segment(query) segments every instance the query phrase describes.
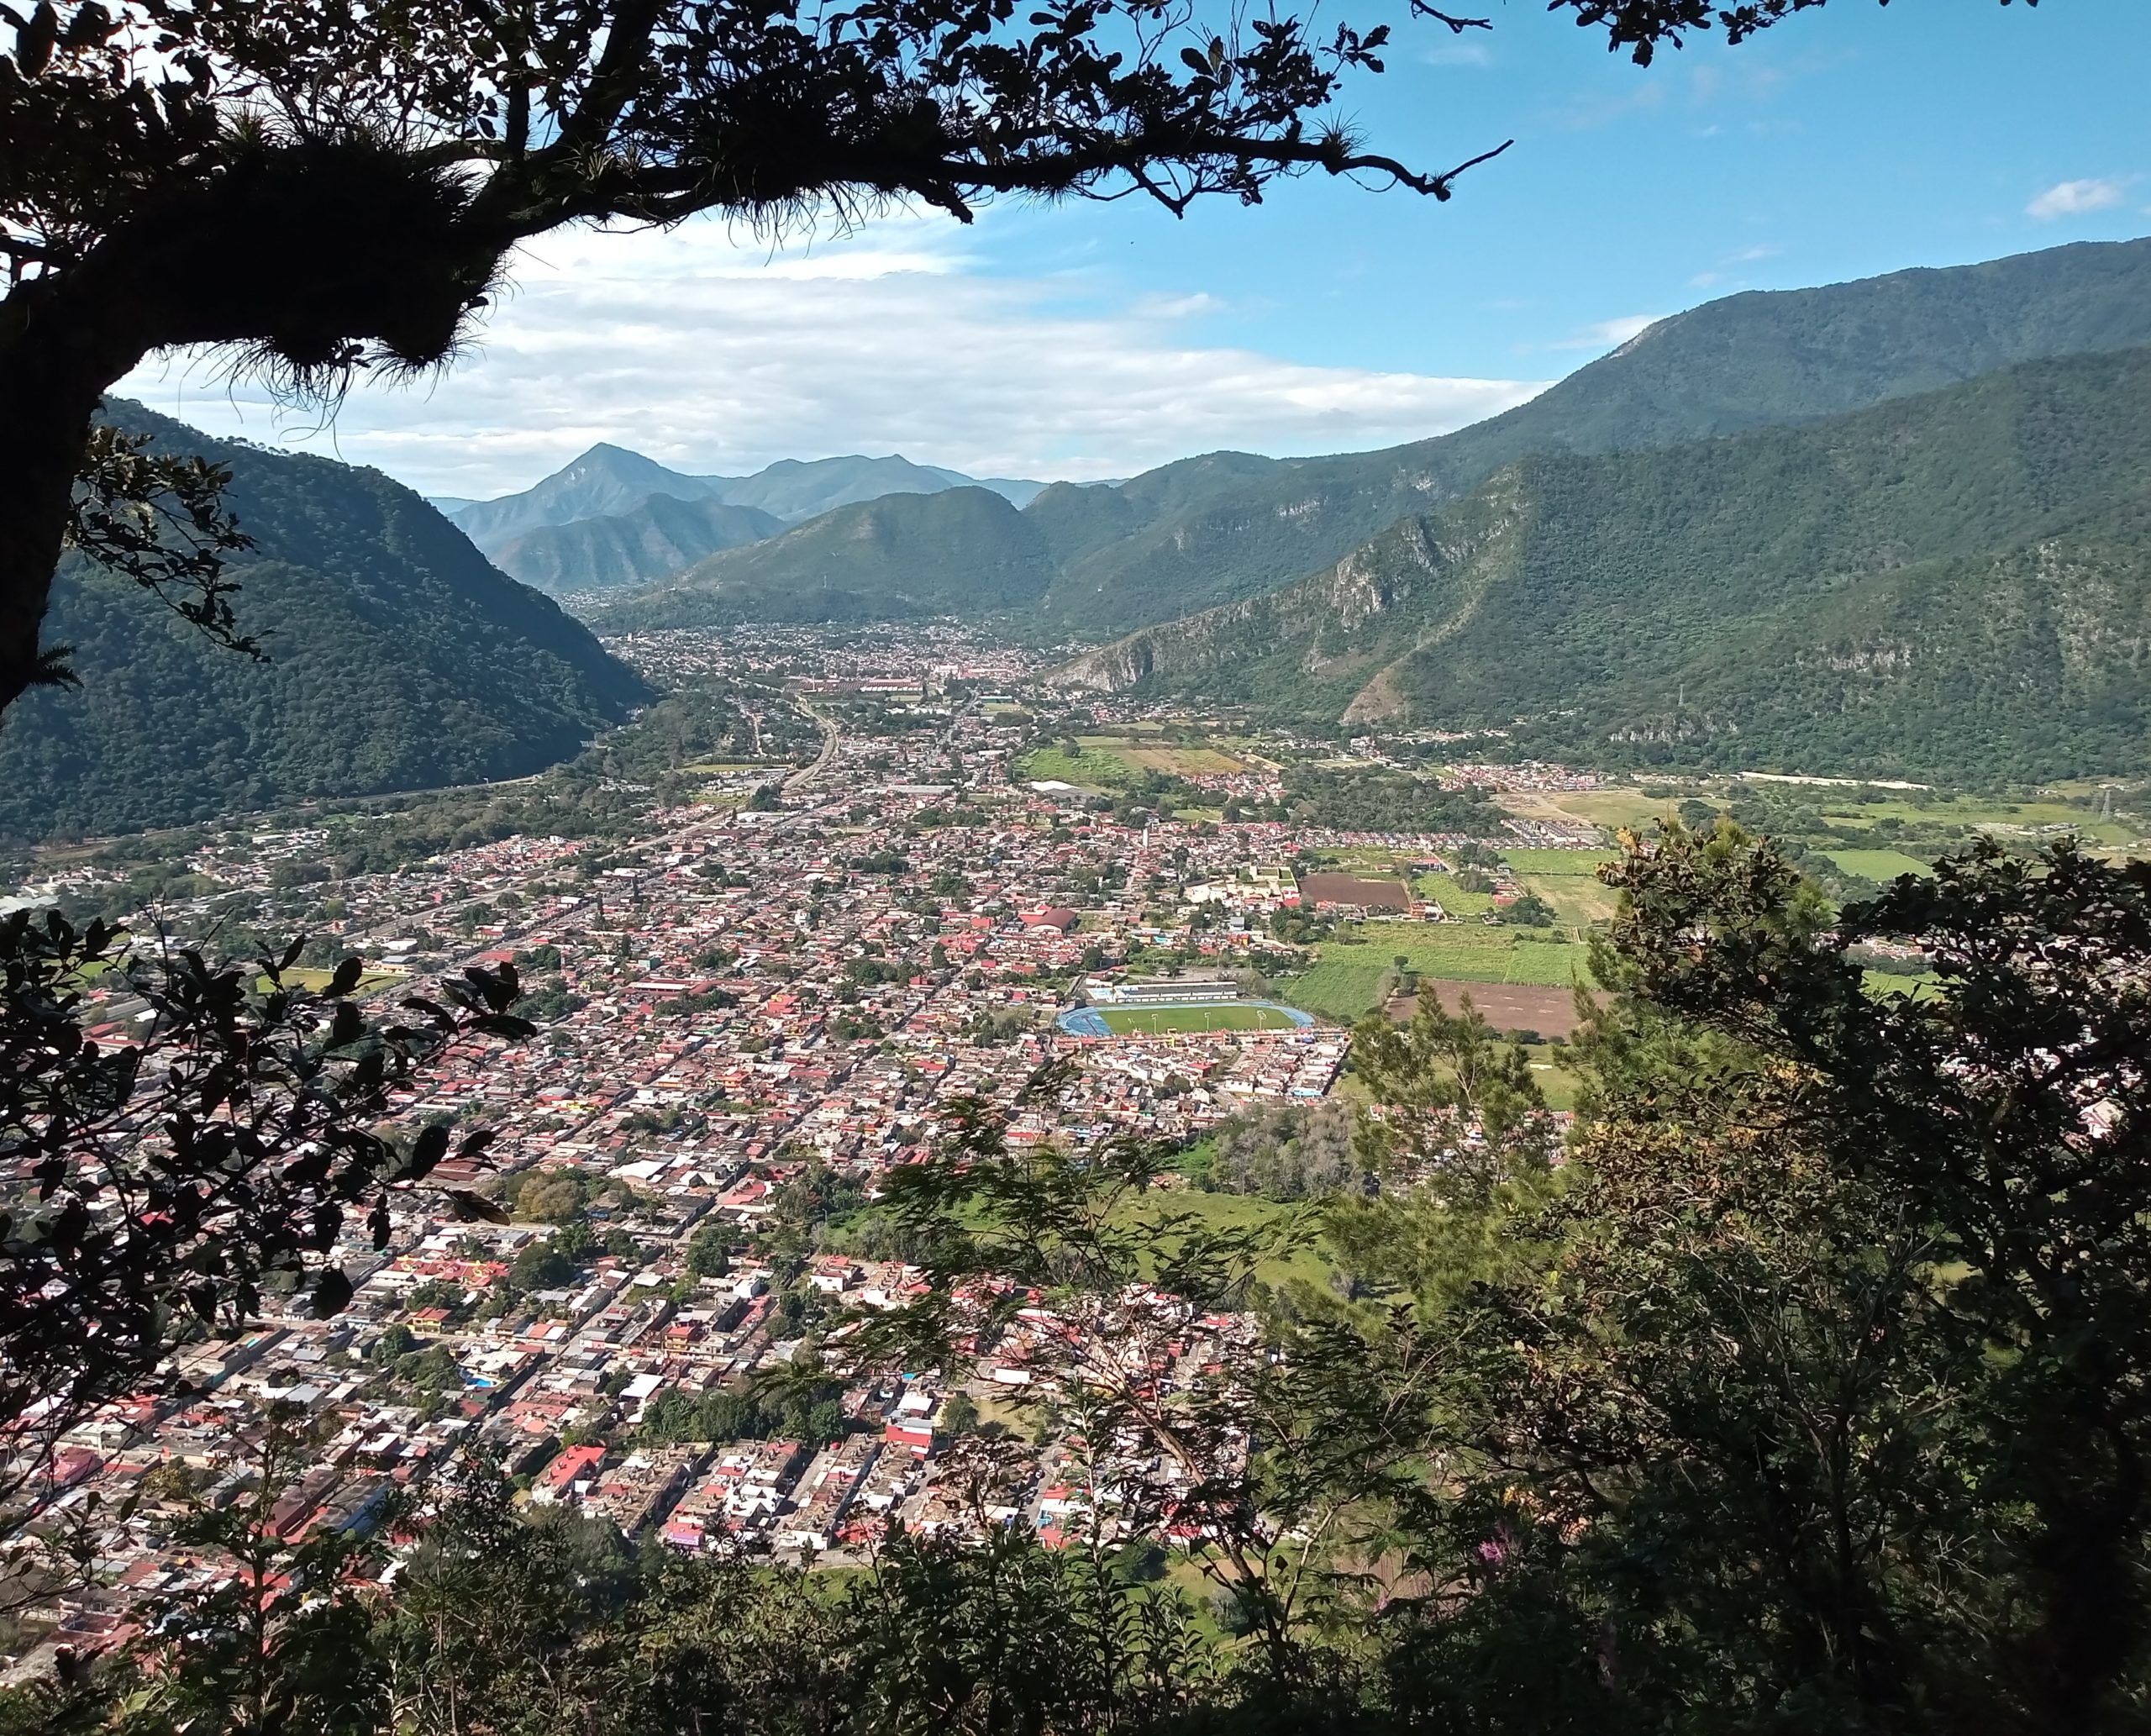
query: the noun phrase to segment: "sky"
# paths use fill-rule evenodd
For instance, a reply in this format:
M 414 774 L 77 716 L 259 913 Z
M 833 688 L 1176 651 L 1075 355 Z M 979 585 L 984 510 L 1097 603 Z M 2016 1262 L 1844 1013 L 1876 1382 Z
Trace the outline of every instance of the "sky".
M 461 361 L 436 379 L 355 390 L 332 417 L 279 407 L 208 355 L 155 358 L 118 389 L 208 430 L 375 466 L 429 494 L 484 498 L 524 487 L 604 439 L 696 473 L 744 474 L 778 458 L 890 452 L 982 476 L 1094 480 L 1228 446 L 1277 455 L 1371 448 L 1442 433 L 1517 402 L 1665 314 L 1739 290 L 1794 287 L 2151 232 L 2151 0 L 1834 2 L 1733 48 L 1694 45 L 1643 70 L 1533 0 L 1481 0 L 1496 28 L 1461 37 L 1382 3 L 1339 13 L 1361 23 L 1396 14 L 1386 74 L 1354 81 L 1340 110 L 1376 150 L 1436 170 L 1513 139 L 1506 154 L 1463 178 L 1447 204 L 1319 176 L 1279 187 L 1257 208 L 1215 200 L 1179 219 L 1149 202 L 992 204 L 967 227 L 940 214 L 893 212 L 845 234 L 825 229 L 776 243 L 707 220 L 667 233 L 560 233 L 533 243 Z

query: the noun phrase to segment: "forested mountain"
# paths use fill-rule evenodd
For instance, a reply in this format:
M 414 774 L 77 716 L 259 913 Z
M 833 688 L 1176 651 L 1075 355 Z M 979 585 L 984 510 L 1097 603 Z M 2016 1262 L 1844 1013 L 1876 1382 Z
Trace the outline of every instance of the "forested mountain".
M 928 495 L 957 488 L 981 487 L 1001 495 L 1021 508 L 1046 485 L 1019 479 L 976 479 L 952 470 L 915 464 L 897 454 L 883 457 L 843 456 L 812 460 L 781 460 L 747 477 L 703 477 L 715 497 L 765 511 L 787 523 L 799 523 L 835 508 L 896 494 Z
M 529 489 L 496 499 L 470 503 L 449 515 L 473 542 L 490 554 L 529 531 L 586 518 L 623 513 L 657 494 L 685 500 L 707 497 L 706 480 L 677 472 L 627 449 L 601 442 Z
M 676 573 L 715 552 L 766 539 L 784 530 L 783 522 L 765 511 L 708 498 L 681 499 L 661 494 L 649 497 L 623 513 L 582 518 L 567 524 L 542 526 L 512 538 L 492 551 L 494 564 L 515 578 L 553 594 L 621 588 Z
M 603 609 L 594 620 L 601 631 L 613 632 L 736 622 L 856 622 L 911 618 L 978 610 L 1007 610 L 1034 605 L 1054 574 L 1052 555 L 1036 526 L 1004 497 L 981 487 L 929 496 L 896 494 L 837 509 L 774 539 L 719 552 L 674 578 L 628 594 Z
M 705 502 L 746 508 L 770 518 L 774 530 L 843 507 L 893 494 L 933 494 L 959 487 L 983 487 L 1023 506 L 1045 485 L 1010 478 L 981 481 L 954 471 L 915 464 L 900 455 L 780 460 L 749 476 L 697 476 L 674 471 L 630 450 L 602 443 L 528 490 L 494 500 L 460 504 L 449 514 L 480 548 L 497 560 L 534 531 L 630 514 L 655 501 Z M 613 582 L 568 568 L 557 588 L 586 589 Z M 611 534 L 599 533 L 592 551 L 615 547 Z M 734 536 L 700 550 L 703 554 L 748 539 Z M 575 544 L 551 545 L 555 558 L 567 558 Z M 699 556 L 692 556 L 660 571 L 676 571 Z
M 36 689 L 11 708 L 0 738 L 0 833 L 18 837 L 118 830 L 233 813 L 298 797 L 378 792 L 529 774 L 575 752 L 598 729 L 647 696 L 642 682 L 554 602 L 494 571 L 458 530 L 417 495 L 375 471 L 213 439 L 129 403 L 112 404 L 113 420 L 155 434 L 160 449 L 202 451 L 232 470 L 229 502 L 255 545 L 230 561 L 241 629 L 261 639 L 272 660 L 262 665 L 212 644 L 128 581 L 70 557 L 56 576 L 45 639 L 71 647 L 82 690 Z
M 815 518 L 763 544 L 718 555 L 698 566 L 623 597 L 597 618 L 601 630 L 711 624 L 743 620 L 855 621 L 1018 609 L 1032 619 L 1073 555 L 1114 545 L 1189 505 L 1282 468 L 1276 460 L 1222 452 L 1176 462 L 1116 487 L 1051 484 L 1022 511 L 976 487 L 928 496 L 891 496 Z
M 1965 267 L 1915 271 L 1811 290 L 1731 296 L 1666 319 L 1516 409 L 1445 436 L 1380 452 L 1302 460 L 1154 520 L 1137 534 L 1070 561 L 1047 598 L 1054 630 L 1118 631 L 1267 589 L 1333 561 L 1397 519 L 1473 490 L 1502 466 L 1531 452 L 1627 450 L 1759 427 L 1813 420 L 1977 376 L 2014 362 L 2151 343 L 2151 240 L 2065 247 Z
M 1447 435 L 1381 451 L 1285 461 L 1226 453 L 1166 466 L 1116 487 L 1048 487 L 1024 511 L 1050 559 L 1051 579 L 1038 608 L 1017 625 L 1043 638 L 1118 633 L 1271 589 L 1334 561 L 1399 519 L 1471 492 L 1503 466 L 1532 453 L 1628 450 L 1770 426 L 1813 421 L 1975 377 L 2018 361 L 2151 344 L 2151 240 L 2075 245 L 1960 268 L 1912 271 L 1818 289 L 1733 296 L 1668 318 L 1513 411 Z M 947 573 L 882 571 L 883 589 L 911 600 L 933 591 L 959 609 L 996 605 L 966 595 Z M 966 509 L 941 496 L 923 507 L 912 541 L 930 562 L 963 547 L 961 527 L 935 528 L 936 511 L 962 518 Z M 853 572 L 813 566 L 819 539 L 772 559 L 854 602 L 874 592 Z M 638 602 L 639 612 L 678 623 L 738 617 L 734 597 L 708 617 L 692 590 L 667 603 Z
M 1818 423 L 1618 455 L 1538 455 L 1516 460 L 1465 500 L 1399 521 L 1327 570 L 1288 587 L 1123 638 L 1063 671 L 1069 684 L 1255 700 L 1281 717 L 1451 728 L 1501 727 L 1549 751 L 1848 773 L 2050 778 L 2142 763 L 2151 734 L 2151 348 L 2021 365 L 1974 381 Z

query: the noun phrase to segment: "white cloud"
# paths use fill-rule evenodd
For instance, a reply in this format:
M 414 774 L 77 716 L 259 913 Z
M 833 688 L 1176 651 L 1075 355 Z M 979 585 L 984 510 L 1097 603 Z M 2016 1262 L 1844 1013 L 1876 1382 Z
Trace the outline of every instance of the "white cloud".
M 1550 350 L 1606 351 L 1618 348 L 1665 317 L 1654 314 L 1636 314 L 1613 318 L 1583 328 L 1567 339 L 1554 341 L 1544 346 Z
M 2042 221 L 2087 213 L 2113 207 L 2122 203 L 2124 196 L 2122 183 L 2113 179 L 2088 178 L 2059 182 L 2038 195 L 2026 207 L 2027 215 Z
M 1080 478 L 1119 475 L 1223 445 L 1285 454 L 1381 445 L 1444 432 L 1522 402 L 1540 384 L 1325 366 L 1194 342 L 1184 324 L 1217 307 L 1207 296 L 1125 297 L 1102 304 L 1091 279 L 997 277 L 978 269 L 967 232 L 949 221 L 919 218 L 877 224 L 838 244 L 775 250 L 708 223 L 665 234 L 553 235 L 535 245 L 466 359 L 429 387 L 355 391 L 329 431 L 300 441 L 318 418 L 278 414 L 258 393 L 228 393 L 208 364 L 151 365 L 119 390 L 207 428 L 371 463 L 431 492 L 483 497 L 523 487 L 602 439 L 694 471 L 746 472 L 778 457 L 888 451 L 980 474 Z

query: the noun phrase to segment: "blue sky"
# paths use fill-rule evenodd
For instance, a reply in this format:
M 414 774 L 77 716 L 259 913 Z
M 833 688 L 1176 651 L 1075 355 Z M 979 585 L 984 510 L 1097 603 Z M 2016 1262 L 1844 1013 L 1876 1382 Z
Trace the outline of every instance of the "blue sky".
M 1333 182 L 1297 182 L 1254 212 L 1214 205 L 1176 224 L 1133 207 L 1024 213 L 1005 241 L 1007 269 L 1031 272 L 1090 264 L 1162 296 L 1206 292 L 1222 300 L 1202 335 L 1316 362 L 1489 376 L 1565 371 L 1561 348 L 1609 321 L 1669 312 L 1738 289 L 1803 287 L 1922 265 L 1959 263 L 2083 239 L 2119 239 L 2151 232 L 2151 4 L 2143 0 L 2050 0 L 2037 10 L 1982 0 L 1839 0 L 1733 48 L 1695 45 L 1641 69 L 1533 0 L 1495 0 L 1493 30 L 1457 38 L 1424 25 L 1401 27 L 1405 47 L 1350 108 L 1371 142 L 1416 165 L 1443 166 L 1512 137 L 1508 154 L 1465 178 L 1449 204 L 1355 194 Z M 2034 217 L 2040 194 L 2072 181 L 2101 183 L 2089 211 Z
M 781 457 L 888 450 L 983 474 L 1101 476 L 1224 445 L 1278 453 L 1365 448 L 1437 433 L 1501 408 L 1600 354 L 1644 321 L 1738 289 L 1794 287 L 2151 231 L 2150 0 L 2049 0 L 2036 10 L 1983 0 L 1837 0 L 1735 49 L 1694 45 L 1640 70 L 1534 0 L 1486 0 L 1496 29 L 1459 39 L 1428 23 L 1399 23 L 1387 74 L 1354 85 L 1344 109 L 1374 147 L 1423 166 L 1444 167 L 1511 137 L 1510 152 L 1464 179 L 1447 205 L 1317 177 L 1281 187 L 1259 208 L 1215 202 L 1179 221 L 1148 203 L 993 207 L 966 229 L 936 216 L 891 215 L 849 236 L 814 236 L 781 248 L 706 224 L 667 235 L 558 235 L 535 245 L 467 363 L 425 388 L 358 392 L 325 433 L 183 356 L 142 370 L 124 389 L 201 425 L 374 463 L 431 492 L 484 496 L 523 486 L 604 438 L 692 469 L 743 471 Z

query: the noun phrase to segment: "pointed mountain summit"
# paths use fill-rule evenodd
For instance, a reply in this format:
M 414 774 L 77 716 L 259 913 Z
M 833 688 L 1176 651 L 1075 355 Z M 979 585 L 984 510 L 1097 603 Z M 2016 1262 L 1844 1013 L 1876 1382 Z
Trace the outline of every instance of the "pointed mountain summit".
M 913 463 L 899 455 L 781 460 L 750 476 L 692 475 L 673 470 L 629 449 L 601 442 L 528 490 L 489 501 L 460 504 L 450 515 L 487 555 L 499 557 L 519 539 L 545 529 L 630 516 L 650 501 L 712 502 L 767 514 L 781 529 L 844 506 L 892 495 L 929 495 L 959 487 L 983 487 L 1022 507 L 1047 485 L 1014 478 L 979 481 L 959 471 Z M 603 564 L 585 573 L 570 554 L 547 550 L 536 560 L 566 563 L 547 580 L 556 589 L 595 588 L 622 580 L 603 576 Z M 737 544 L 737 521 L 700 553 Z M 614 544 L 618 533 L 599 533 L 597 543 Z

